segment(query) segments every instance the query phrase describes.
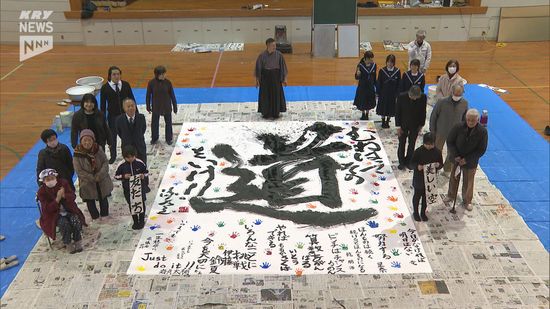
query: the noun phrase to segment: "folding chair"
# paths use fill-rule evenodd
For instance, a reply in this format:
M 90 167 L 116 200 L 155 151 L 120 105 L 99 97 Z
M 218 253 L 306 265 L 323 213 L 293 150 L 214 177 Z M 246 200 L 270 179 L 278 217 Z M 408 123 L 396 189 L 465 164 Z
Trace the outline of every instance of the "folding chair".
M 37 195 L 36 194 L 35 198 L 40 215 L 41 218 L 42 216 L 42 211 L 40 202 Z M 43 231 L 43 234 L 45 237 L 47 241 L 50 248 L 51 250 L 52 248 L 52 244 L 50 239 Z

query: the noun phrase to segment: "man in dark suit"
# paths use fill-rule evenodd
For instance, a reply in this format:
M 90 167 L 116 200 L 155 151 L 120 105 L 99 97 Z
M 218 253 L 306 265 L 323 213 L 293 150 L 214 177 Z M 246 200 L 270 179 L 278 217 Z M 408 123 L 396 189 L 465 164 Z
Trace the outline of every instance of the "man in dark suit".
M 145 116 L 136 112 L 137 110 L 135 101 L 129 97 L 123 100 L 123 108 L 125 113 L 119 116 L 116 121 L 116 131 L 122 142 L 122 147 L 129 145 L 131 145 L 135 147 L 137 151 L 137 157 L 145 163 L 147 162 L 145 137 L 146 125 Z
M 116 119 L 123 114 L 123 99 L 130 98 L 135 101 L 134 95 L 131 87 L 128 82 L 121 80 L 122 71 L 117 66 L 111 66 L 108 71 L 108 80 L 102 87 L 100 91 L 100 98 L 101 104 L 100 108 L 103 113 L 105 118 L 108 122 L 112 135 L 112 143 L 110 146 L 110 164 L 114 163 L 116 159 L 117 145 L 117 136 L 115 131 Z
M 404 92 L 399 95 L 396 102 L 395 124 L 398 129 L 399 144 L 398 147 L 398 156 L 399 162 L 398 169 L 403 170 L 407 167 L 411 169 L 410 161 L 414 152 L 416 140 L 419 132 L 424 125 L 426 118 L 426 104 L 427 100 L 426 95 L 422 93 L 421 88 L 417 85 L 413 85 L 408 92 Z M 408 138 L 408 144 L 406 154 L 405 151 L 405 145 Z

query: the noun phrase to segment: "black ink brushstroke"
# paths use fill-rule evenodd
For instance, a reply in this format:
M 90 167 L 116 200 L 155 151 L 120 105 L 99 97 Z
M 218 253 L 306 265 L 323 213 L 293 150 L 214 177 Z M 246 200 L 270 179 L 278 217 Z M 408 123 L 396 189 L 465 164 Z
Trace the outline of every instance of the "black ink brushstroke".
M 297 224 L 302 224 L 321 227 L 328 227 L 343 224 L 350 224 L 363 221 L 373 217 L 378 214 L 377 210 L 370 208 L 365 208 L 356 210 L 329 212 L 315 212 L 310 210 L 294 212 L 282 210 L 277 210 L 265 207 L 255 205 L 225 202 L 218 203 L 212 202 L 206 202 L 200 198 L 194 197 L 190 199 L 190 206 L 198 213 L 219 212 L 226 209 L 242 212 L 248 212 L 266 216 L 277 219 L 291 221 Z

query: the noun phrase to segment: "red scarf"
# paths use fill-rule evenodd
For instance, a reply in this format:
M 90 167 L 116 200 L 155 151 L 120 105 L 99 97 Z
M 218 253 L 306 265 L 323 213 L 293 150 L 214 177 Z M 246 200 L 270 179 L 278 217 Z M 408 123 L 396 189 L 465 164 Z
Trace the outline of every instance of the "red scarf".
M 92 168 L 95 173 L 96 171 L 96 163 L 95 156 L 99 150 L 99 145 L 95 142 L 90 149 L 85 149 L 82 145 L 82 144 L 77 145 L 77 146 L 74 151 L 74 156 L 76 157 L 80 157 L 87 158 L 90 163 Z

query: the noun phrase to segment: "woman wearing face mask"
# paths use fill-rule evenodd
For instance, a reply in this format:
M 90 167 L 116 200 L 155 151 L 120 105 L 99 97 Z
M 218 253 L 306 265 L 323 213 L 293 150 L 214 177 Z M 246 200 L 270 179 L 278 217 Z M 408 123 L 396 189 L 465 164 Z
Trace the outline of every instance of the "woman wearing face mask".
M 42 140 L 47 146 L 41 150 L 38 155 L 37 166 L 36 170 L 38 183 L 40 186 L 39 176 L 41 171 L 48 169 L 54 169 L 59 173 L 58 177 L 67 181 L 72 190 L 75 191 L 73 180 L 74 171 L 72 155 L 68 147 L 63 144 L 58 142 L 57 133 L 51 129 L 47 129 L 42 132 L 41 137 Z
M 401 76 L 400 68 L 395 67 L 396 58 L 392 53 L 386 57 L 386 66 L 380 69 L 378 75 L 377 87 L 378 101 L 376 111 L 382 118 L 382 128 L 389 128 L 389 121 L 395 114 L 396 99 L 399 93 L 399 87 Z
M 94 133 L 90 129 L 85 129 L 80 134 L 80 143 L 75 149 L 73 161 L 75 170 L 78 176 L 79 184 L 79 195 L 86 203 L 92 219 L 97 219 L 109 216 L 109 206 L 107 198 L 111 193 L 113 189 L 113 184 L 109 174 L 109 169 L 107 159 L 103 150 L 95 141 Z M 95 200 L 99 200 L 100 210 L 98 213 Z
M 453 95 L 452 94 L 452 86 L 461 84 L 463 87 L 466 82 L 458 73 L 459 71 L 459 63 L 456 59 L 452 59 L 447 62 L 445 69 L 447 74 L 440 76 L 436 90 L 436 99 L 439 99 Z
M 79 133 L 85 129 L 89 129 L 94 133 L 97 144 L 101 146 L 104 151 L 105 149 L 105 144 L 112 145 L 110 130 L 102 113 L 98 109 L 97 100 L 93 94 L 85 94 L 82 99 L 80 110 L 76 112 L 73 116 L 71 128 L 71 144 L 74 149 L 77 144 Z
M 41 228 L 47 236 L 55 240 L 56 238 L 56 227 L 59 227 L 63 242 L 66 246 L 69 253 L 73 254 L 83 250 L 81 242 L 82 234 L 82 225 L 86 226 L 85 217 L 75 202 L 76 196 L 66 180 L 58 177 L 58 173 L 53 169 L 46 169 L 41 171 L 39 176 L 42 183 L 37 193 L 42 210 L 40 221 Z

